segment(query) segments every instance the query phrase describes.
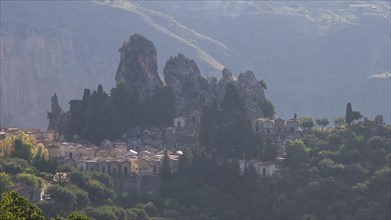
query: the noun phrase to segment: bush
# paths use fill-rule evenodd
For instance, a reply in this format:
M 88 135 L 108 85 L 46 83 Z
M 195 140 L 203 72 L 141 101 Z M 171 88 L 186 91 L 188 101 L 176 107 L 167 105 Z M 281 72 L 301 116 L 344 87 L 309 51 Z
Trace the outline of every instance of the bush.
M 36 177 L 35 175 L 26 173 L 20 173 L 16 175 L 16 180 L 24 183 L 36 189 L 39 189 L 43 187 L 43 182 L 44 182 L 42 178 Z
M 13 183 L 10 175 L 6 174 L 7 173 L 0 172 L 0 193 L 2 193 L 6 191 Z
M 14 175 L 23 171 L 24 170 L 28 167 L 29 167 L 28 163 L 26 160 L 17 158 L 8 158 L 4 159 L 0 158 L 0 163 L 2 166 L 2 170 L 7 173 Z
M 46 193 L 51 195 L 51 200 L 54 201 L 53 205 L 55 206 L 55 210 L 59 213 L 65 213 L 71 210 L 77 209 L 77 204 L 78 204 L 77 200 L 77 196 L 70 190 L 64 187 L 62 187 L 58 185 L 52 185 L 47 188 L 47 189 Z
M 91 200 L 94 204 L 105 204 L 109 201 L 107 200 L 114 200 L 116 197 L 117 196 L 114 191 L 108 188 L 103 184 L 100 182 L 96 180 L 89 180 L 86 185 L 85 188 L 88 193 Z
M 112 178 L 107 174 L 103 173 L 95 172 L 92 174 L 92 178 L 100 182 L 106 186 L 108 188 L 113 189 L 113 185 L 114 186 Z
M 82 188 L 85 186 L 90 178 L 90 174 L 89 176 L 86 171 L 81 171 L 83 172 L 77 171 L 75 171 L 70 173 L 70 182 L 75 184 Z
M 123 209 L 119 207 L 114 206 L 110 206 L 104 205 L 106 206 L 102 206 L 95 208 L 90 207 L 86 209 L 86 212 L 88 216 L 93 218 L 97 220 L 110 220 L 112 219 L 125 220 L 129 219 L 128 214 L 127 216 L 128 211 L 126 211 Z
M 129 210 L 137 214 L 137 220 L 147 220 L 149 219 L 149 215 L 148 214 L 144 209 L 140 208 L 132 208 Z

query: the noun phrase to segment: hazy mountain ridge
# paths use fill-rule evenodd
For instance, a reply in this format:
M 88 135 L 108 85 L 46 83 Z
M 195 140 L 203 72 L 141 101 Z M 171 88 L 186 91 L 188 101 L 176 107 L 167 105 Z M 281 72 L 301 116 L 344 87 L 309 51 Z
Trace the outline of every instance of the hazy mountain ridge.
M 371 75 L 390 71 L 390 4 L 386 2 L 288 2 L 193 2 L 190 8 L 188 2 L 135 2 L 143 15 L 90 2 L 17 2 L 1 1 L 1 119 L 3 125 L 25 127 L 47 127 L 46 112 L 49 108 L 52 93 L 57 92 L 61 105 L 66 107 L 65 101 L 76 97 L 84 87 L 93 88 L 101 82 L 106 89 L 114 85 L 114 73 L 119 60 L 118 47 L 131 33 L 141 33 L 154 42 L 158 51 L 158 72 L 162 75 L 163 65 L 168 58 L 180 52 L 196 61 L 203 75 L 219 75 L 219 65 L 212 65 L 204 55 L 237 73 L 251 69 L 269 84 L 267 92 L 275 104 L 278 116 L 287 117 L 294 111 L 301 115 L 310 114 L 316 117 L 324 116 L 332 117 L 343 112 L 347 102 L 351 101 L 363 114 L 371 117 L 377 114 L 383 114 L 388 122 L 390 109 L 389 78 L 382 80 L 367 80 Z M 168 35 L 150 25 L 146 19 L 150 19 L 156 24 L 178 37 Z M 22 44 L 31 47 L 27 50 L 17 48 L 15 39 L 19 39 Z M 348 5 L 370 5 L 361 10 Z M 30 33 L 28 27 L 34 27 Z M 14 48 L 12 54 L 8 48 Z

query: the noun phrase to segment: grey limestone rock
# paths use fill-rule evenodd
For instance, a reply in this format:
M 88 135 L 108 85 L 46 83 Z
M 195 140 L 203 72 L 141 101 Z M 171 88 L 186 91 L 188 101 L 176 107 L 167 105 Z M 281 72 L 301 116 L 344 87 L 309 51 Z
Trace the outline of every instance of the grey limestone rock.
M 158 74 L 157 59 L 157 54 L 156 49 L 152 42 L 143 36 L 139 34 L 135 34 L 130 36 L 128 41 L 124 42 L 122 46 L 119 50 L 120 54 L 120 62 L 117 71 L 115 79 L 116 79 L 116 85 L 123 84 L 131 91 L 136 90 L 141 97 L 145 97 L 146 95 L 150 95 L 155 87 L 161 85 L 161 80 Z
M 254 119 L 258 117 L 263 117 L 264 115 L 261 108 L 262 103 L 265 99 L 265 97 L 264 90 L 262 86 L 258 81 L 253 72 L 249 71 L 247 71 L 244 73 L 239 74 L 238 79 L 238 83 L 241 90 L 244 95 L 244 100 L 247 110 L 248 116 L 250 119 Z
M 222 78 L 218 81 L 213 77 L 204 77 L 201 75 L 196 63 L 182 54 L 179 54 L 175 57 L 171 57 L 166 63 L 163 72 L 166 84 L 169 86 L 173 87 L 175 94 L 177 115 L 186 115 L 193 110 L 201 110 L 202 106 L 215 100 L 219 102 L 223 99 L 227 83 L 233 83 L 239 88 L 244 100 L 249 118 L 252 119 L 264 116 L 261 107 L 262 102 L 266 99 L 262 85 L 258 81 L 253 72 L 249 71 L 240 74 L 237 79 L 234 76 L 228 69 L 223 69 L 222 74 Z
M 197 65 L 194 60 L 192 60 L 183 55 L 184 54 L 179 53 L 178 55 L 169 59 L 166 63 L 163 72 L 164 78 L 167 85 L 173 87 L 175 93 L 176 109 L 177 113 L 179 114 L 190 111 L 193 109 L 197 109 L 197 102 L 199 94 L 202 89 L 202 84 L 205 84 L 204 79 L 201 75 Z

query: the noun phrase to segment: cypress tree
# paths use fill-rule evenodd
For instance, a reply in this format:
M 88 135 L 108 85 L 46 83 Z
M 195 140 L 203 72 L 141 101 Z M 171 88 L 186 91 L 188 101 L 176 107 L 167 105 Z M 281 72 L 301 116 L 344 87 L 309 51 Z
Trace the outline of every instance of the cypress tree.
M 347 103 L 346 112 L 345 119 L 347 124 L 350 125 L 352 123 L 353 119 L 353 113 L 351 103 L 349 103 L 351 102 Z

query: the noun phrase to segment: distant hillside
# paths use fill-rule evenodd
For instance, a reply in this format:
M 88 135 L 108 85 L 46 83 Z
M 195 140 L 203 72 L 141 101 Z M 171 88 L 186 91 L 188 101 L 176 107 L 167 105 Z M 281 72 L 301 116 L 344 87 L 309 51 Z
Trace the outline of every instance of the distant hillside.
M 276 105 L 277 115 L 286 118 L 296 111 L 299 115 L 311 114 L 315 117 L 325 116 L 331 118 L 344 113 L 346 103 L 350 101 L 363 115 L 371 117 L 382 113 L 388 123 L 390 108 L 390 78 L 370 79 L 371 74 L 390 73 L 390 2 L 298 2 L 294 3 L 286 2 L 176 2 L 133 2 L 117 1 L 95 2 L 73 1 L 66 2 L 28 1 L 1 1 L 0 44 L 1 84 L 1 123 L 8 126 L 27 127 L 47 127 L 46 113 L 50 106 L 50 96 L 56 91 L 62 106 L 68 106 L 63 102 L 77 97 L 85 87 L 94 88 L 100 83 L 107 89 L 113 87 L 116 68 L 119 61 L 118 48 L 130 34 L 141 33 L 155 43 L 158 52 L 158 71 L 161 76 L 165 61 L 180 52 L 196 61 L 203 75 L 219 75 L 221 68 L 226 67 L 236 74 L 249 70 L 254 71 L 258 78 L 265 79 L 269 88 L 266 92 Z

